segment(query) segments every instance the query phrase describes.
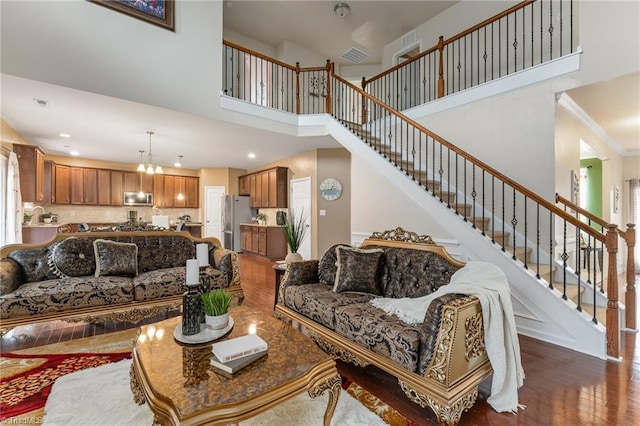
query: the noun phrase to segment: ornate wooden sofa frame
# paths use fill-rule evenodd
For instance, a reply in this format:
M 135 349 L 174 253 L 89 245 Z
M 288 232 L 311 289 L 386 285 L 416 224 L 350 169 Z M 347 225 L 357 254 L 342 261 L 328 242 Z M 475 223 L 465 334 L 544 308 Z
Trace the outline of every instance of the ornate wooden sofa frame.
M 72 237 L 84 239 L 105 239 L 120 242 L 134 242 L 138 247 L 138 260 L 143 256 L 147 242 L 153 246 L 147 254 L 147 265 L 151 265 L 148 270 L 162 272 L 162 263 L 167 262 L 174 268 L 184 264 L 185 258 L 196 258 L 195 244 L 200 243 L 207 243 L 214 249 L 210 251 L 210 264 L 215 274 L 212 278 L 211 287 L 224 287 L 235 296 L 239 304 L 243 302 L 244 296 L 240 283 L 238 254 L 223 248 L 217 238 L 195 239 L 189 232 L 161 231 L 137 231 L 135 232 L 98 232 L 60 233 L 48 242 L 36 244 L 12 244 L 0 248 L 0 270 L 5 280 L 7 268 L 4 262 L 13 263 L 10 270 L 15 271 L 15 261 L 9 259 L 20 251 L 30 257 L 27 261 L 32 269 L 47 268 L 46 261 L 47 255 L 57 243 Z M 173 285 L 175 290 L 173 294 L 147 300 L 138 300 L 93 306 L 79 306 L 72 309 L 55 312 L 45 312 L 0 318 L 0 329 L 3 333 L 16 326 L 54 320 L 64 320 L 70 322 L 79 322 L 126 321 L 135 323 L 147 318 L 160 314 L 166 315 L 171 311 L 179 309 L 182 304 L 182 284 L 184 277 L 184 270 L 172 274 L 175 282 L 167 284 Z M 177 241 L 182 248 L 177 249 L 177 257 L 172 253 L 163 253 L 163 241 L 168 248 Z M 26 284 L 24 267 L 19 265 L 22 284 Z M 82 282 L 82 276 L 72 279 L 72 285 Z M 49 276 L 43 281 L 54 279 L 48 271 L 40 273 Z M 172 243 L 167 242 L 166 238 L 172 238 Z M 93 280 L 92 276 L 86 276 L 87 280 Z M 6 297 L 0 294 L 0 301 Z M 193 243 L 192 250 L 189 242 Z M 226 271 L 221 275 L 220 270 Z
M 432 305 L 439 301 L 441 308 L 437 324 L 430 326 L 436 335 L 430 359 L 426 364 L 423 374 L 413 371 L 384 355 L 364 346 L 293 309 L 285 301 L 285 294 L 289 285 L 296 285 L 289 280 L 290 267 L 284 274 L 274 316 L 298 323 L 321 348 L 337 359 L 363 367 L 372 364 L 396 377 L 402 389 L 411 400 L 423 407 L 431 407 L 440 422 L 446 424 L 456 424 L 463 413 L 473 405 L 477 397 L 479 383 L 491 374 L 492 370 L 485 350 L 481 307 L 477 298 L 461 295 L 450 295 L 435 300 Z M 397 228 L 396 230 L 373 234 L 370 238 L 364 241 L 360 248 L 394 248 L 418 250 L 435 254 L 449 264 L 459 268 L 465 265 L 451 257 L 444 248 L 433 243 L 429 236 L 422 236 Z M 379 310 L 374 321 L 381 315 L 388 319 L 400 321 L 396 316 L 389 316 L 380 309 L 368 306 L 367 310 Z M 426 330 L 427 322 L 416 326 Z M 427 312 L 425 319 L 431 314 Z

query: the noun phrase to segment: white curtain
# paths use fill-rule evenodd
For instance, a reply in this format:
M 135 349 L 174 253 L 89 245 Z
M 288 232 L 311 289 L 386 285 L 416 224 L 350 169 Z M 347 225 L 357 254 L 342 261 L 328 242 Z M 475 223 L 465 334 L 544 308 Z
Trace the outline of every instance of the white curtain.
M 636 273 L 640 273 L 640 250 L 639 243 L 640 239 L 639 237 L 640 233 L 638 229 L 640 225 L 640 179 L 631 179 L 629 182 L 629 189 L 630 187 L 629 195 L 630 217 L 630 221 L 636 225 L 636 243 L 634 255 L 635 257 L 635 267 Z
M 7 167 L 6 204 L 5 238 L 6 238 L 5 244 L 22 243 L 22 204 L 20 188 L 20 181 L 18 159 L 15 153 L 10 152 Z

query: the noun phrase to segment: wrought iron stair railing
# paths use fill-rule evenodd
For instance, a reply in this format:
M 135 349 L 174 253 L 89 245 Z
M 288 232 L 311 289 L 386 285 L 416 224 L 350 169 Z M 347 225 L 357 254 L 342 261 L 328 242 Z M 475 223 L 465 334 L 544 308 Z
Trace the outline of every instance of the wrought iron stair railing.
M 410 59 L 368 79 L 363 77 L 361 85 L 366 92 L 397 110 L 401 111 L 430 102 L 448 95 L 480 85 L 561 57 L 575 51 L 573 18 L 574 0 L 525 0 L 494 16 L 481 22 L 466 30 L 446 39 L 442 35 L 436 44 Z
M 625 231 L 617 227 L 617 233 L 627 247 L 627 252 L 625 274 L 626 287 L 625 290 L 625 325 L 627 329 L 633 330 L 637 330 L 637 315 L 635 279 L 635 255 L 636 235 L 635 224 L 629 222 Z M 602 275 L 602 260 L 603 250 L 602 246 L 598 247 L 598 242 L 592 240 L 589 234 L 584 238 L 580 238 L 575 243 L 580 245 L 575 249 L 585 256 L 581 264 L 587 268 L 587 282 L 590 282 L 592 276 L 596 285 L 598 283 L 596 265 L 600 266 L 601 273 Z M 561 204 L 565 211 L 569 211 L 577 218 L 600 232 L 604 232 L 611 225 L 603 219 L 582 208 L 570 200 L 556 194 L 556 203 Z M 604 280 L 601 274 L 600 279 L 600 291 L 604 293 Z

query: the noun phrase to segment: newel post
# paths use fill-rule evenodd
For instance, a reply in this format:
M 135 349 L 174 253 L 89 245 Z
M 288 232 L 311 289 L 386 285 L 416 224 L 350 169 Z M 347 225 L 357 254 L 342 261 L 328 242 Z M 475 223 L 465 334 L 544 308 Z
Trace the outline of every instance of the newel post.
M 608 254 L 607 277 L 607 292 L 608 298 L 606 314 L 607 355 L 615 358 L 619 358 L 620 344 L 619 340 L 620 336 L 619 325 L 618 292 L 617 267 L 618 237 L 617 225 L 613 224 L 608 224 L 605 239 Z
M 300 66 L 299 62 L 296 62 L 296 66 L 295 70 L 296 74 L 296 114 L 300 114 Z
M 635 284 L 635 252 L 636 235 L 635 224 L 627 224 L 627 229 L 624 236 L 627 246 L 626 284 L 625 301 L 625 312 L 626 328 L 630 330 L 637 330 L 636 318 L 637 300 Z
M 331 85 L 331 77 L 334 71 L 334 64 L 327 58 L 326 65 L 326 71 L 327 75 L 326 78 L 327 82 L 326 87 L 327 92 L 326 95 L 326 113 L 332 115 L 332 108 Z
M 440 36 L 437 46 L 439 53 L 439 67 L 438 90 L 438 98 L 444 97 L 445 93 L 444 68 L 444 41 L 443 36 Z

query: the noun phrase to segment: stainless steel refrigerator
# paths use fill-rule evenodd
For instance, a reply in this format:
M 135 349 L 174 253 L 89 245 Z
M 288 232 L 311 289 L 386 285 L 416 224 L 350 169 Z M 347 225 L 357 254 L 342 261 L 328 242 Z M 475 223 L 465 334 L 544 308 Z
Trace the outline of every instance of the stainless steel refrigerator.
M 240 223 L 251 223 L 252 211 L 250 207 L 250 196 L 227 195 L 224 199 L 223 214 L 223 247 L 240 253 L 241 249 Z

